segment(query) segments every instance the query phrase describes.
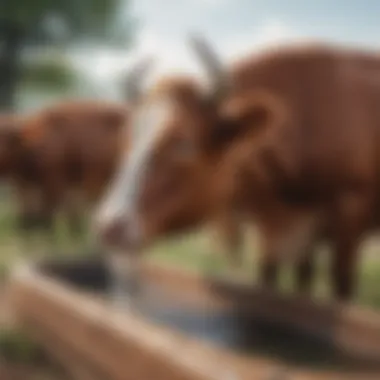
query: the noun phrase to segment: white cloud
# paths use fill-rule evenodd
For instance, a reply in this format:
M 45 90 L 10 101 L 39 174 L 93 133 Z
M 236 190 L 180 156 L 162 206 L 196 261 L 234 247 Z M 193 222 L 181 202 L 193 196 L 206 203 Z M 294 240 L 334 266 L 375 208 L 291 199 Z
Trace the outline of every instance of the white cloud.
M 223 53 L 226 58 L 235 60 L 237 58 L 254 51 L 259 51 L 273 45 L 280 43 L 298 40 L 300 39 L 300 35 L 293 28 L 277 19 L 273 18 L 265 21 L 255 30 L 249 31 L 243 34 L 240 34 L 233 36 L 226 41 L 223 47 Z
M 158 24 L 143 28 L 138 36 L 136 46 L 132 51 L 124 52 L 119 51 L 81 52 L 77 55 L 76 63 L 82 67 L 83 71 L 102 86 L 115 85 L 122 74 L 127 71 L 131 64 L 148 55 L 152 55 L 156 59 L 154 68 L 147 80 L 147 85 L 162 75 L 180 73 L 193 74 L 203 79 L 205 74 L 199 62 L 186 43 L 186 36 L 183 31 L 168 35 L 161 30 Z M 253 51 L 259 50 L 275 43 L 297 39 L 298 35 L 292 27 L 275 18 L 271 18 L 262 22 L 262 25 L 251 31 L 246 31 L 233 34 L 228 38 L 214 41 L 210 41 L 226 63 L 228 63 Z M 230 0 L 195 0 L 206 3 L 221 2 Z
M 162 36 L 158 31 L 146 29 L 140 36 L 139 45 L 138 49 L 132 53 L 132 56 L 142 56 L 145 54 L 154 54 L 157 58 L 157 64 L 151 79 L 156 78 L 161 75 L 171 73 L 183 73 L 194 74 L 203 77 L 204 75 L 202 68 L 186 42 L 186 36 L 185 34 L 170 38 Z M 300 39 L 298 34 L 291 27 L 276 19 L 270 19 L 265 21 L 255 30 L 236 34 L 224 40 L 210 41 L 223 60 L 227 63 L 253 51 L 259 50 L 280 42 L 293 41 Z M 200 1 L 218 1 L 216 0 L 197 0 Z
M 201 4 L 206 6 L 217 7 L 224 6 L 230 2 L 230 0 L 193 0 L 193 2 Z

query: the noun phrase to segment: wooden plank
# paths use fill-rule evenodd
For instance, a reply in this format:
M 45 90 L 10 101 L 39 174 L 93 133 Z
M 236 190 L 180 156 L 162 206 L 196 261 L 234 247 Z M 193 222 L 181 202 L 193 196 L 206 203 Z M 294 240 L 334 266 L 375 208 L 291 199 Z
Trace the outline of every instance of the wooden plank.
M 109 309 L 106 304 L 64 285 L 33 270 L 28 269 L 17 273 L 11 284 L 11 299 L 17 314 L 30 331 L 34 330 L 46 347 L 56 351 L 62 362 L 81 380 L 88 380 L 85 372 L 94 373 L 108 380 L 134 380 L 138 379 L 173 380 L 236 380 L 270 379 L 275 373 L 282 373 L 284 379 L 299 380 L 342 379 L 379 380 L 380 373 L 351 374 L 323 371 L 319 373 L 286 368 L 279 362 L 243 356 L 224 350 L 164 328 L 153 326 L 132 313 L 122 313 Z M 331 324 L 335 329 L 331 337 L 352 346 L 357 340 L 360 353 L 377 346 L 379 334 L 376 313 L 338 306 L 316 305 L 301 299 L 286 299 L 231 284 L 226 284 L 217 280 L 209 281 L 189 273 L 154 266 L 146 267 L 146 274 L 172 288 L 216 305 L 237 304 L 249 305 L 247 312 L 275 317 L 293 325 L 318 333 Z M 336 318 L 332 323 L 330 313 Z

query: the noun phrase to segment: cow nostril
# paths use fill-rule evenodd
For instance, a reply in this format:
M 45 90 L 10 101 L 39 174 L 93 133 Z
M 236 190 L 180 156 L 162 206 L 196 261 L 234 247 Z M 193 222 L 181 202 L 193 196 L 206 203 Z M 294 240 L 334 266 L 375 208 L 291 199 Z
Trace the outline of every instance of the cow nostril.
M 103 243 L 112 245 L 120 243 L 123 239 L 124 229 L 125 226 L 123 224 L 120 220 L 117 220 L 106 224 L 102 226 L 98 229 L 100 238 Z
M 120 217 L 110 220 L 98 219 L 94 221 L 94 232 L 99 242 L 103 245 L 115 248 L 121 248 L 131 250 L 131 251 L 140 249 L 143 243 L 143 236 L 141 232 L 140 224 L 136 222 L 136 220 L 131 221 L 124 217 Z

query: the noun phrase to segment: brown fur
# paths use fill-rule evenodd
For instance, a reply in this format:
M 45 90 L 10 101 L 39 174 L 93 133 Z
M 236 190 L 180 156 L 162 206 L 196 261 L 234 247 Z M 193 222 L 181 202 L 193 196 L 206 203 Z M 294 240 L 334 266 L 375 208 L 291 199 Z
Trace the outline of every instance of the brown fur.
M 121 136 L 121 126 L 127 126 L 128 116 L 124 106 L 113 104 L 79 101 L 81 102 L 64 102 L 22 119 L 9 116 L 0 119 L 0 126 L 4 132 L 0 137 L 0 144 L 4 142 L 4 155 L 0 155 L 0 167 L 4 167 L 4 173 L 12 182 L 18 204 L 22 227 L 28 229 L 37 227 L 52 228 L 53 217 L 57 211 L 64 210 L 72 229 L 78 228 L 80 214 L 85 206 L 89 207 L 97 201 L 102 194 L 114 171 L 122 141 L 125 148 L 130 149 Z M 237 252 L 240 244 L 240 233 L 237 222 L 222 217 L 216 222 L 217 231 L 227 250 L 231 262 L 236 265 L 238 256 L 232 254 Z M 13 136 L 15 146 L 11 145 Z
M 126 115 L 124 107 L 108 104 L 81 101 L 62 103 L 39 112 L 24 119 L 10 115 L 2 115 L 0 119 L 0 178 L 11 181 L 17 202 L 20 227 L 24 232 L 41 227 L 51 234 L 55 213 L 63 209 L 73 232 L 81 227 L 80 219 L 84 206 L 89 207 L 100 197 L 114 170 L 118 150 L 117 125 L 115 130 L 99 130 L 98 126 L 90 120 L 92 116 L 98 118 L 100 114 L 110 111 L 109 117 L 117 122 L 122 115 Z M 231 255 L 240 244 L 239 233 L 236 225 L 224 218 L 217 222 L 217 232 L 224 243 L 221 247 L 226 247 L 232 263 L 236 265 L 237 257 Z M 53 187 L 51 181 L 57 181 L 57 187 Z M 47 205 L 44 200 L 51 200 Z
M 8 176 L 12 170 L 13 164 L 15 160 L 19 153 L 18 148 L 18 140 L 20 125 L 20 120 L 14 115 L 10 115 L 2 114 L 0 117 L 0 177 L 4 178 Z
M 358 247 L 362 237 L 376 224 L 379 197 L 379 163 L 377 150 L 379 143 L 380 55 L 321 44 L 309 47 L 289 47 L 246 59 L 231 70 L 232 88 L 224 99 L 215 103 L 187 81 L 174 79 L 169 86 L 163 86 L 153 95 L 174 97 L 176 108 L 166 133 L 155 148 L 154 164 L 148 174 L 145 187 L 139 198 L 139 217 L 144 222 L 145 244 L 160 236 L 175 233 L 200 224 L 222 209 L 236 209 L 257 224 L 261 232 L 266 269 L 273 274 L 272 268 L 281 260 L 300 262 L 304 274 L 310 275 L 310 247 L 322 237 L 328 237 L 333 245 L 332 277 L 335 296 L 346 299 L 353 296 Z
M 14 187 L 22 216 L 24 227 L 29 227 L 44 224 L 46 228 L 52 228 L 53 215 L 63 207 L 73 223 L 72 228 L 78 228 L 78 218 L 84 205 L 89 206 L 95 202 L 102 193 L 112 174 L 115 166 L 120 148 L 119 142 L 122 135 L 122 128 L 127 122 L 127 112 L 123 105 L 111 104 L 96 102 L 79 101 L 62 103 L 48 108 L 22 119 L 17 130 L 17 154 L 13 152 L 12 159 L 5 162 L 0 156 L 0 160 L 8 169 L 8 176 Z M 78 202 L 72 197 L 80 195 L 81 201 L 78 209 Z

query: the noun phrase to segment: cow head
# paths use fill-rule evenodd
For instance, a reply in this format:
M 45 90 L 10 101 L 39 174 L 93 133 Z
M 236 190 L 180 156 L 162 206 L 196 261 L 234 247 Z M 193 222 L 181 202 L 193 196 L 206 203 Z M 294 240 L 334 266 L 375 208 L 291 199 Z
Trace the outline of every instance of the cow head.
M 157 238 L 181 231 L 194 226 L 209 218 L 221 199 L 228 198 L 225 191 L 229 187 L 220 182 L 224 177 L 224 173 L 218 172 L 226 152 L 232 146 L 234 141 L 241 139 L 254 128 L 256 134 L 266 123 L 272 122 L 271 105 L 272 99 L 269 95 L 257 97 L 251 94 L 238 98 L 234 97 L 229 75 L 226 74 L 213 53 L 201 39 L 193 39 L 193 46 L 205 64 L 212 84 L 211 91 L 204 91 L 189 78 L 170 78 L 161 80 L 145 97 L 136 101 L 131 120 L 132 129 L 131 148 L 122 159 L 115 179 L 99 210 L 97 221 L 99 233 L 106 244 L 133 252 L 137 252 L 146 244 Z

